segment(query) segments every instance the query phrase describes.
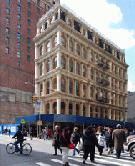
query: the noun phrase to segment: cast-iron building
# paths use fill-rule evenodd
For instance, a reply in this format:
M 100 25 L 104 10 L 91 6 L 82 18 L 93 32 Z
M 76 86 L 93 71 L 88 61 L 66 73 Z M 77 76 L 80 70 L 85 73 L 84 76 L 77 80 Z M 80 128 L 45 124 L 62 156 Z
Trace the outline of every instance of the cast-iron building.
M 41 114 L 56 114 L 75 115 L 87 117 L 92 117 L 122 121 L 126 121 L 127 116 L 127 65 L 125 62 L 125 52 L 119 48 L 81 20 L 72 13 L 59 5 L 55 5 L 52 10 L 48 11 L 39 21 L 37 25 L 37 33 L 34 39 L 35 43 L 35 93 L 39 96 L 42 102 Z

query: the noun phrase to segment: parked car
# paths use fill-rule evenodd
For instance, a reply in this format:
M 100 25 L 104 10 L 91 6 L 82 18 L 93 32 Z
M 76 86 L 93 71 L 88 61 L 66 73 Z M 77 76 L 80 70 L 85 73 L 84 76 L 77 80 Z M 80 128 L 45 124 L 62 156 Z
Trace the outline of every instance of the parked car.
M 127 146 L 129 147 L 127 147 L 131 157 L 134 159 L 135 159 L 135 135 L 131 135 L 127 137 Z

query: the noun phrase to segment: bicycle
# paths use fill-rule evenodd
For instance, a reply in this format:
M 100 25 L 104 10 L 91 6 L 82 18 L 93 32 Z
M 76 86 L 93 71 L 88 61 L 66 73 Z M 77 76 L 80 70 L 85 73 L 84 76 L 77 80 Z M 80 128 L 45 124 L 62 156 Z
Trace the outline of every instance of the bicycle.
M 22 152 L 22 154 L 26 155 L 30 155 L 32 151 L 32 148 L 30 144 L 28 143 L 24 143 L 24 141 L 27 139 L 24 139 L 22 144 L 22 151 L 18 145 L 18 150 L 16 151 L 14 143 L 11 143 L 7 144 L 6 148 L 6 152 L 9 154 L 13 154 L 17 152 Z

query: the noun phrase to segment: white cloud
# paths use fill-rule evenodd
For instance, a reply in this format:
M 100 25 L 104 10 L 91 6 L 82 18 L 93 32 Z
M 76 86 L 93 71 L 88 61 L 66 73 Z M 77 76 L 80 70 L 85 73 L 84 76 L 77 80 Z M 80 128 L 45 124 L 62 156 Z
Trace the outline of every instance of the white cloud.
M 135 83 L 133 83 L 133 82 L 129 80 L 128 83 L 128 91 L 135 92 Z
M 61 0 L 61 3 L 64 4 L 77 14 L 77 16 L 78 16 L 86 20 L 90 25 L 94 27 L 100 32 L 110 39 L 119 46 L 124 49 L 135 46 L 135 31 L 126 29 L 121 27 L 122 28 L 113 28 L 112 25 L 119 25 L 123 18 L 123 14 L 121 10 L 118 5 L 108 3 L 107 0 Z

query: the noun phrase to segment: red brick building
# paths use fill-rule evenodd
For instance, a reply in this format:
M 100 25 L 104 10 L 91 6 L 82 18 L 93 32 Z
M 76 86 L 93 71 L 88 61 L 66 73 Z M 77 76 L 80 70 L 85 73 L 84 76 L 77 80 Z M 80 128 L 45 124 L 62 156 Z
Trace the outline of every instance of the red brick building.
M 33 113 L 33 108 L 31 98 L 34 93 L 34 47 L 33 38 L 36 33 L 36 25 L 39 18 L 55 3 L 50 1 L 44 0 L 0 0 L 0 123 L 14 123 L 15 117 L 23 115 L 29 115 Z

